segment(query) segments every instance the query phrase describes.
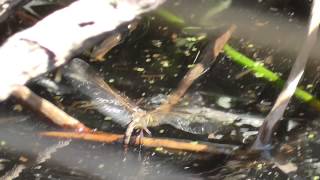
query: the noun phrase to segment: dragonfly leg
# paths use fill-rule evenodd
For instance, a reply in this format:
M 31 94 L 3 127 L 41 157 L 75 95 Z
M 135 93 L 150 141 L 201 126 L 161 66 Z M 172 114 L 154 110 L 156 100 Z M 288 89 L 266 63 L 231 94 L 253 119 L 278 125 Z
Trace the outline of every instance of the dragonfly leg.
M 151 115 L 144 111 L 136 112 L 133 116 L 133 120 L 130 122 L 125 133 L 124 144 L 126 146 L 129 144 L 132 134 L 135 129 L 139 129 L 143 135 L 143 132 L 145 132 L 150 135 L 151 135 L 151 132 L 147 129 L 149 123 L 152 118 Z

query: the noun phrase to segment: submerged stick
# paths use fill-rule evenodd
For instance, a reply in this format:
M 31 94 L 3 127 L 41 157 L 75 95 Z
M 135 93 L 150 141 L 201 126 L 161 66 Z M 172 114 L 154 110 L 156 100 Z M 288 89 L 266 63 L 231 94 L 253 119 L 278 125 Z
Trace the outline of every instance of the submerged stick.
M 306 39 L 298 55 L 290 73 L 287 81 L 284 88 L 278 97 L 273 107 L 270 112 L 267 116 L 263 124 L 259 130 L 258 136 L 251 149 L 261 149 L 265 148 L 265 146 L 269 144 L 271 140 L 272 134 L 276 125 L 282 117 L 285 110 L 291 98 L 294 93 L 301 78 L 304 72 L 305 67 L 311 51 L 315 44 L 317 39 L 317 35 L 320 22 L 320 0 L 313 0 L 312 6 L 312 10 L 309 23 L 308 32 Z
M 138 138 L 134 138 L 133 144 L 138 145 L 143 145 L 147 147 L 155 147 L 153 148 L 160 147 L 167 148 L 176 150 L 180 150 L 193 152 L 204 153 L 221 154 L 225 154 L 229 155 L 239 148 L 239 146 L 208 143 L 203 143 L 192 141 L 182 140 L 170 139 L 158 138 L 140 137 Z M 93 133 L 88 133 L 66 132 L 41 132 L 40 135 L 49 137 L 79 139 L 89 141 L 101 142 L 108 143 L 123 142 L 124 135 L 108 133 L 97 132 Z
M 76 131 L 83 132 L 87 132 L 91 131 L 91 130 L 79 121 L 76 119 L 70 116 L 66 113 L 48 101 L 44 99 L 33 93 L 30 89 L 25 86 L 17 86 L 14 90 L 12 94 L 15 97 L 22 101 L 29 106 L 34 110 L 42 114 L 48 118 L 54 123 L 61 127 L 75 129 Z

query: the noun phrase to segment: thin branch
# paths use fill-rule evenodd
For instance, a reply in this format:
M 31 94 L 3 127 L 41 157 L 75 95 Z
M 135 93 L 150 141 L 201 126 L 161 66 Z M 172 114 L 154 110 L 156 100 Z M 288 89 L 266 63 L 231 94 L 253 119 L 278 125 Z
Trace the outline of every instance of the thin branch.
M 278 97 L 273 107 L 270 112 L 267 116 L 263 124 L 260 128 L 258 136 L 255 142 L 252 147 L 252 149 L 262 149 L 270 143 L 273 132 L 276 125 L 282 117 L 285 110 L 291 98 L 294 93 L 301 78 L 304 72 L 305 67 L 311 51 L 314 46 L 316 42 L 317 38 L 318 29 L 320 21 L 320 0 L 313 0 L 312 6 L 312 10 L 309 23 L 308 32 L 306 39 L 300 51 L 292 68 L 287 81 L 284 88 Z
M 160 138 L 138 137 L 140 138 L 133 137 L 133 144 L 138 145 L 143 145 L 147 147 L 160 147 L 178 150 L 188 151 L 201 153 L 224 154 L 231 155 L 235 151 L 240 147 L 233 145 L 229 145 L 209 143 L 204 143 L 192 141 L 185 140 L 169 139 Z M 124 135 L 108 133 L 101 132 L 89 133 L 65 132 L 41 132 L 40 135 L 49 137 L 79 139 L 89 141 L 101 142 L 106 143 L 113 143 L 117 142 L 122 143 L 123 141 Z
M 117 30 L 107 37 L 98 47 L 94 48 L 93 52 L 91 53 L 91 57 L 94 58 L 99 61 L 103 61 L 104 56 L 114 47 L 121 43 L 125 37 L 137 28 L 139 22 L 138 20 L 134 20 L 127 25 L 127 29 L 125 30 L 122 29 L 124 28 L 120 28 L 120 30 Z
M 211 65 L 216 59 L 219 54 L 223 49 L 224 46 L 230 38 L 232 34 L 236 27 L 233 24 L 229 29 L 214 42 L 212 47 L 211 43 L 205 50 L 205 55 L 201 57 L 201 62 L 197 63 L 192 69 L 191 68 L 180 82 L 176 90 L 171 93 L 168 97 L 167 100 L 156 109 L 154 110 L 155 112 L 160 111 L 170 111 L 171 108 L 178 103 L 181 98 L 196 79 L 200 77 Z
M 53 122 L 61 127 L 74 129 L 80 132 L 86 131 L 85 132 L 91 131 L 90 130 L 90 129 L 76 119 L 70 116 L 64 112 L 48 101 L 44 99 L 33 93 L 30 89 L 25 86 L 17 86 L 15 90 L 12 92 L 13 96 L 21 100 L 21 101 L 29 106 L 36 111 L 39 112 L 48 118 Z

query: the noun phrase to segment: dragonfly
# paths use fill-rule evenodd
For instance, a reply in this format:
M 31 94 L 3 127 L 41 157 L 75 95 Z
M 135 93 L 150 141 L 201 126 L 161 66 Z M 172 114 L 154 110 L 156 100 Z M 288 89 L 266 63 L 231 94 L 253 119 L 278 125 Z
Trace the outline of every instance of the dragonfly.
M 180 82 L 177 89 L 170 93 L 164 101 L 157 107 L 148 111 L 143 109 L 126 97 L 112 88 L 91 68 L 89 64 L 82 60 L 77 58 L 72 60 L 63 70 L 63 75 L 75 89 L 77 89 L 90 98 L 97 110 L 106 115 L 112 117 L 115 122 L 127 127 L 125 144 L 129 143 L 131 134 L 135 128 L 146 131 L 150 135 L 150 131 L 146 128 L 167 124 L 171 125 L 178 129 L 195 134 L 206 134 L 214 131 L 223 124 L 233 123 L 237 120 L 242 120 L 250 122 L 262 122 L 262 118 L 254 117 L 243 114 L 235 114 L 221 111 L 211 108 L 193 105 L 193 103 L 187 107 L 182 107 L 179 103 L 194 80 L 199 77 L 208 70 L 231 35 L 235 27 L 231 27 L 228 31 L 221 36 L 214 42 L 207 45 L 202 56 L 199 58 L 200 62 L 195 65 L 184 77 Z M 262 125 L 258 123 L 257 126 Z
M 145 127 L 153 127 L 166 124 L 174 127 L 180 130 L 194 134 L 209 134 L 215 132 L 221 127 L 235 122 L 240 125 L 247 124 L 256 127 L 260 127 L 263 121 L 263 117 L 244 113 L 234 113 L 203 106 L 203 97 L 200 93 L 196 93 L 185 95 L 176 106 L 167 110 L 157 110 L 157 108 L 161 107 L 161 103 L 167 99 L 165 95 L 160 95 L 147 99 L 148 108 L 153 108 L 154 110 L 149 111 L 145 110 L 130 99 L 119 92 L 106 83 L 104 80 L 88 63 L 81 59 L 75 57 L 68 65 L 64 67 L 62 72 L 64 77 L 72 87 L 76 89 L 86 96 L 89 97 L 91 102 L 98 111 L 104 115 L 111 117 L 113 121 L 125 127 L 138 118 L 141 124 L 136 125 L 147 132 L 150 132 Z

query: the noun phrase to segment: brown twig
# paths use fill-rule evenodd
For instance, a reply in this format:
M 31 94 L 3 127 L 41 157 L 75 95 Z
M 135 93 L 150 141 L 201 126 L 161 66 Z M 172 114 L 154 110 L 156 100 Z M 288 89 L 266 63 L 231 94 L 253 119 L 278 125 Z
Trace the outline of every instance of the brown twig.
M 236 26 L 232 25 L 226 32 L 217 39 L 216 39 L 214 43 L 210 43 L 208 47 L 205 49 L 204 56 L 201 57 L 201 59 L 200 63 L 196 64 L 193 68 L 189 70 L 182 80 L 180 82 L 176 90 L 171 93 L 166 101 L 156 109 L 154 110 L 155 112 L 160 111 L 170 111 L 171 108 L 178 103 L 181 98 L 196 79 L 200 77 L 211 65 L 216 59 L 219 54 L 222 50 L 224 46 L 227 42 L 230 39 L 231 35 L 236 28 Z
M 16 16 L 18 16 L 20 20 L 21 20 L 23 24 L 30 26 L 34 25 L 35 24 L 39 21 L 39 19 L 33 16 L 28 14 L 24 11 L 23 10 L 19 10 L 15 12 Z
M 127 29 L 125 32 L 116 30 L 113 34 L 109 35 L 99 46 L 95 48 L 91 54 L 91 57 L 94 58 L 99 61 L 103 61 L 103 57 L 114 47 L 121 43 L 122 39 L 123 40 L 127 33 L 130 33 L 135 30 L 138 25 L 138 20 L 135 20 L 133 21 L 127 25 Z
M 193 141 L 181 140 L 170 139 L 158 138 L 140 137 L 138 138 L 134 138 L 133 144 L 138 145 L 143 145 L 147 147 L 162 147 L 176 150 L 180 150 L 194 152 L 203 153 L 222 154 L 226 154 L 230 155 L 240 147 L 233 145 L 228 145 L 208 143 L 202 143 Z M 123 142 L 124 135 L 118 134 L 106 133 L 100 132 L 88 133 L 66 132 L 41 132 L 40 135 L 43 136 L 53 137 L 60 138 L 66 138 L 79 139 L 89 141 L 101 142 L 108 143 Z
M 14 90 L 12 94 L 15 97 L 21 100 L 21 101 L 29 106 L 36 111 L 39 112 L 48 118 L 53 122 L 58 125 L 65 128 L 70 128 L 80 132 L 87 132 L 91 131 L 91 130 L 79 121 L 76 119 L 70 116 L 64 112 L 48 101 L 44 99 L 33 93 L 30 89 L 25 86 L 17 86 Z

